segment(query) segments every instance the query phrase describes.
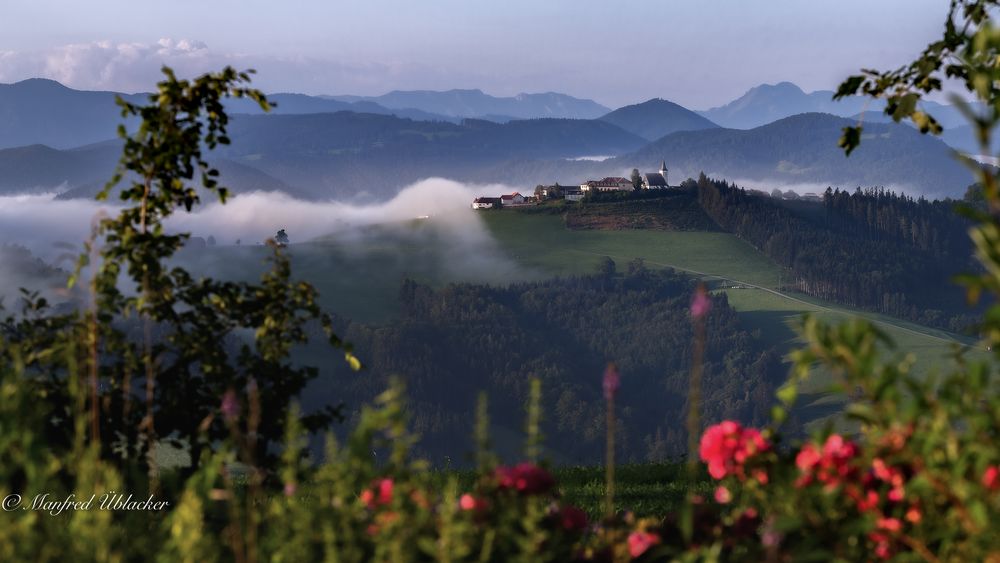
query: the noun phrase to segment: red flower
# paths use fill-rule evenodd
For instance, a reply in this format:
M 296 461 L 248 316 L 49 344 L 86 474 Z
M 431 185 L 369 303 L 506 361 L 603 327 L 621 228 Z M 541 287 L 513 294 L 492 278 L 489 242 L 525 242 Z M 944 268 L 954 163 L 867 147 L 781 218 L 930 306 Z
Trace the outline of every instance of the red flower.
M 871 532 L 868 536 L 871 541 L 875 543 L 875 555 L 879 558 L 885 560 L 891 558 L 893 554 L 891 548 L 889 536 L 881 532 Z
M 384 478 L 375 481 L 371 488 L 364 490 L 360 496 L 361 500 L 370 508 L 378 506 L 388 505 L 392 502 L 392 498 L 394 485 L 393 480 L 388 478 Z
M 884 530 L 894 533 L 900 531 L 902 527 L 902 523 L 898 519 L 894 518 L 880 518 L 877 522 L 877 528 Z
M 548 471 L 529 462 L 524 462 L 512 468 L 502 466 L 497 468 L 495 474 L 499 487 L 503 489 L 512 489 L 526 495 L 541 494 L 549 491 L 556 485 L 555 480 Z
M 827 438 L 821 449 L 810 443 L 805 444 L 800 450 L 796 457 L 796 465 L 802 474 L 795 485 L 802 488 L 815 480 L 826 485 L 827 489 L 832 489 L 846 482 L 857 473 L 857 469 L 852 462 L 858 455 L 860 450 L 856 444 L 846 440 L 841 435 L 833 434 Z
M 660 543 L 660 538 L 657 534 L 643 531 L 635 531 L 630 534 L 628 538 L 629 554 L 634 558 L 638 558 L 643 554 L 651 547 Z
M 586 512 L 577 507 L 570 505 L 560 507 L 558 514 L 559 523 L 562 528 L 568 531 L 582 531 L 586 529 L 588 525 L 588 518 Z
M 738 423 L 734 421 L 725 421 L 707 429 L 702 437 L 699 450 L 700 458 L 707 463 L 710 475 L 716 479 L 721 479 L 730 474 L 737 475 L 741 480 L 745 478 L 743 467 L 746 461 L 758 453 L 768 450 L 770 446 L 757 429 L 745 429 Z M 755 473 L 755 477 L 762 482 L 767 482 L 766 473 Z
M 986 468 L 981 480 L 984 487 L 992 491 L 1000 489 L 1000 466 L 992 465 Z

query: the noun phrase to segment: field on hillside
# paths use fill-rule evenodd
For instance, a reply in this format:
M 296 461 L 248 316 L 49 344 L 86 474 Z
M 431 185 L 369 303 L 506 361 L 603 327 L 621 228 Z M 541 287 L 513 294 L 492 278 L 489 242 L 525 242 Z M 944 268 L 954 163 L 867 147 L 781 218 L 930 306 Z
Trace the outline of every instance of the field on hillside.
M 876 322 L 896 343 L 898 353 L 913 353 L 919 360 L 913 369 L 926 373 L 936 371 L 958 346 L 972 344 L 948 333 L 870 313 L 861 313 L 804 296 L 778 291 L 783 273 L 781 269 L 746 243 L 727 233 L 694 231 L 566 229 L 562 215 L 513 210 L 470 212 L 459 221 L 447 216 L 397 224 L 369 226 L 358 232 L 343 232 L 288 247 L 295 276 L 317 285 L 324 308 L 361 322 L 389 323 L 399 310 L 398 293 L 402 279 L 411 278 L 437 287 L 455 281 L 495 284 L 593 273 L 604 256 L 612 258 L 623 272 L 631 261 L 641 257 L 648 268 L 672 267 L 705 279 L 713 291 L 724 291 L 749 328 L 756 329 L 767 342 L 786 350 L 800 343 L 793 327 L 804 312 L 837 323 L 859 314 Z M 260 274 L 268 249 L 257 246 L 213 247 L 185 254 L 185 259 L 195 264 L 194 270 L 241 279 L 254 279 Z M 802 415 L 809 420 L 824 420 L 839 410 L 840 399 L 824 393 L 831 375 L 818 368 L 804 390 Z
M 787 348 L 800 342 L 793 327 L 804 313 L 811 313 L 826 321 L 840 322 L 859 315 L 876 323 L 896 343 L 896 352 L 914 354 L 919 360 L 913 369 L 923 373 L 934 372 L 961 347 L 974 355 L 985 352 L 970 347 L 974 343 L 970 339 L 877 314 L 853 310 L 802 295 L 777 291 L 782 273 L 780 268 L 748 244 L 727 233 L 640 230 L 574 231 L 565 228 L 558 216 L 501 211 L 483 214 L 484 220 L 500 244 L 520 263 L 556 275 L 580 274 L 593 272 L 602 256 L 614 259 L 621 270 L 633 259 L 642 258 L 648 267 L 670 267 L 688 272 L 706 280 L 715 291 L 726 291 L 730 302 L 741 314 L 741 318 L 774 345 Z M 837 408 L 820 391 L 829 384 L 829 374 L 818 369 L 803 391 L 815 395 L 806 398 L 813 415 L 825 416 Z

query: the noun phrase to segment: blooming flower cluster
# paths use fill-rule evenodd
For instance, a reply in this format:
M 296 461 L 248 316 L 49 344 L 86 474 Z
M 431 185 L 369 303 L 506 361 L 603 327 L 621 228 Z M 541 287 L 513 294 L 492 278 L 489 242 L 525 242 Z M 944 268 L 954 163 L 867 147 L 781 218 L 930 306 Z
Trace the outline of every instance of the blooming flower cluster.
M 735 421 L 725 421 L 707 429 L 702 436 L 700 444 L 700 458 L 707 463 L 710 475 L 716 479 L 720 479 L 732 474 L 742 481 L 747 478 L 746 463 L 753 457 L 770 449 L 771 445 L 757 429 L 745 428 Z M 769 480 L 766 471 L 758 469 L 753 471 L 751 477 L 764 484 Z
M 847 480 L 855 477 L 858 472 L 853 463 L 860 451 L 857 445 L 837 434 L 832 434 L 820 448 L 812 443 L 805 444 L 797 454 L 795 462 L 802 475 L 796 483 L 796 487 L 804 487 L 814 482 L 822 483 L 826 488 L 831 490 L 842 484 Z
M 374 508 L 387 505 L 392 502 L 394 483 L 392 479 L 388 478 L 383 478 L 375 481 L 370 488 L 363 490 L 360 496 L 361 501 L 369 508 Z
M 916 502 L 906 503 L 905 487 L 909 478 L 914 472 L 910 467 L 888 462 L 884 457 L 875 457 L 868 468 L 862 465 L 860 445 L 837 434 L 832 434 L 820 448 L 814 443 L 806 443 L 796 456 L 796 465 L 802 474 L 795 484 L 799 489 L 815 483 L 822 484 L 825 491 L 830 492 L 841 490 L 853 502 L 860 513 L 874 515 L 876 528 L 867 535 L 873 543 L 875 556 L 885 559 L 894 555 L 894 541 L 904 527 L 904 521 L 891 515 L 897 507 L 905 507 L 905 521 L 914 525 L 922 521 L 922 510 Z M 897 452 L 902 448 L 907 436 L 906 432 L 890 432 L 880 445 L 880 452 L 885 455 Z

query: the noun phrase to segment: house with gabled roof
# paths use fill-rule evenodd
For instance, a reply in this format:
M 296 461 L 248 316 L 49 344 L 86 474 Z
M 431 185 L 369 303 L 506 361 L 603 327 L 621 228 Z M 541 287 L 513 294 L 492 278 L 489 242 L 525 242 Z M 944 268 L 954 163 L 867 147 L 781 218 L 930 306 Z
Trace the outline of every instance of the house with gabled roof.
M 472 204 L 472 209 L 487 209 L 500 208 L 502 205 L 501 198 L 497 197 L 476 197 Z
M 500 199 L 502 207 L 503 206 L 520 205 L 524 203 L 524 198 L 519 192 L 515 192 L 511 194 L 502 195 Z
M 606 177 L 600 180 L 590 180 L 580 185 L 581 191 L 585 192 L 596 191 L 594 192 L 617 191 L 632 191 L 634 187 L 631 180 L 623 177 Z

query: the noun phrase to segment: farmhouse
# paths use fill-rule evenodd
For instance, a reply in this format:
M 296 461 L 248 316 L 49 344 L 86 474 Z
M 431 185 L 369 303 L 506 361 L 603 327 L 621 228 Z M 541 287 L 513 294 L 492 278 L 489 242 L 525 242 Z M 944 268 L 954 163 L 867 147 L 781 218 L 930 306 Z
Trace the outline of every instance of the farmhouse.
M 665 161 L 661 161 L 661 166 L 659 172 L 647 173 L 642 175 L 643 189 L 664 189 L 669 187 L 667 179 L 668 170 L 665 165 Z
M 606 177 L 600 180 L 590 180 L 580 185 L 581 192 L 589 192 L 592 190 L 596 192 L 617 191 L 632 191 L 634 187 L 631 180 L 621 177 Z
M 489 209 L 502 207 L 501 198 L 495 197 L 476 197 L 472 204 L 472 209 Z
M 501 203 L 504 207 L 515 205 L 520 205 L 525 202 L 524 198 L 519 192 L 515 192 L 512 194 L 502 195 L 500 199 Z

